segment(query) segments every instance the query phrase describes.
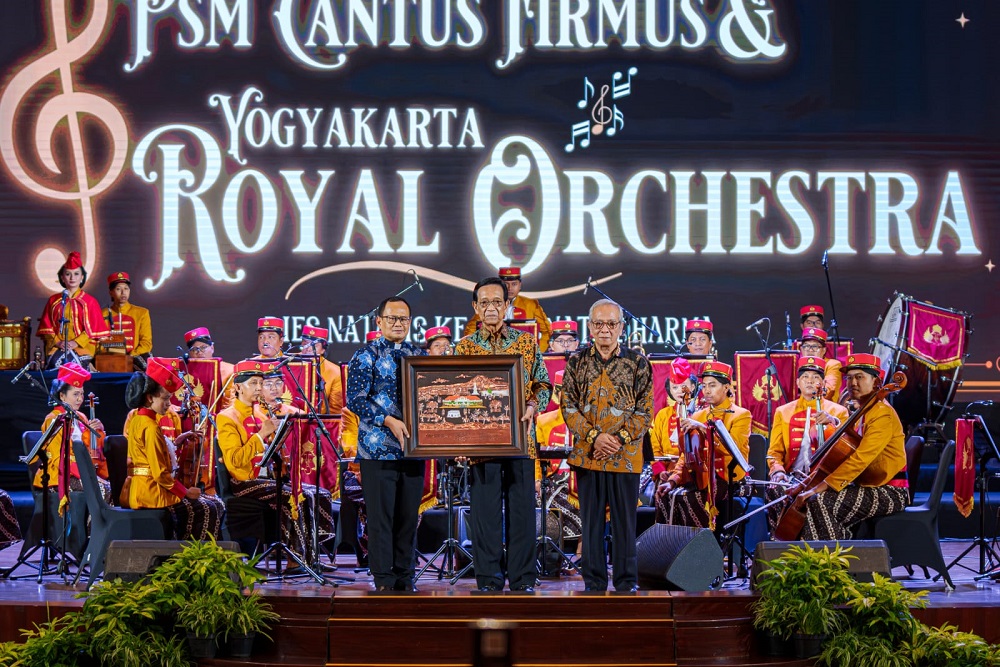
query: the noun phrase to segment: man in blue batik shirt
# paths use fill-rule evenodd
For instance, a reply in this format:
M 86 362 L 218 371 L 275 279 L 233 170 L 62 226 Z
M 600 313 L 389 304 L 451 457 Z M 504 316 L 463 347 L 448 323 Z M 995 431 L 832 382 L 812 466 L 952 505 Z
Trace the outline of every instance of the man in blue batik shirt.
M 418 513 L 424 481 L 424 461 L 404 458 L 402 445 L 410 435 L 402 419 L 400 366 L 402 357 L 423 355 L 423 349 L 404 341 L 411 321 L 409 304 L 401 297 L 389 297 L 379 305 L 376 323 L 382 335 L 356 352 L 350 361 L 348 371 L 347 406 L 359 417 L 358 460 L 361 472 L 363 496 L 367 507 L 369 542 L 369 565 L 376 591 L 414 591 L 415 547 Z

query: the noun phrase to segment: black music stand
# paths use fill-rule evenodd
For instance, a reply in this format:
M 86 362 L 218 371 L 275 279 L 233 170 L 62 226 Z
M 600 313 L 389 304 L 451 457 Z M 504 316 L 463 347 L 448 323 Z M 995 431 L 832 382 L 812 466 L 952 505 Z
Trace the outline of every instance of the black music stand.
M 268 580 L 284 580 L 286 576 L 309 576 L 318 583 L 324 585 L 330 583 L 322 576 L 309 567 L 288 545 L 281 541 L 281 527 L 283 512 L 283 505 L 282 458 L 279 453 L 289 432 L 289 420 L 286 418 L 279 427 L 263 455 L 260 466 L 263 469 L 272 463 L 276 490 L 276 534 L 277 540 L 268 546 L 258 558 L 258 563 L 265 563 L 269 555 L 273 554 L 275 562 L 275 568 L 276 576 Z M 301 568 L 301 572 L 290 575 L 282 568 L 282 554 L 287 555 L 288 562 L 293 561 Z
M 549 510 L 548 493 L 552 483 L 551 477 L 548 473 L 546 464 L 541 464 L 542 477 L 540 486 L 541 518 L 541 530 L 536 538 L 539 572 L 541 576 L 550 577 L 554 574 L 546 567 L 546 556 L 550 549 L 558 556 L 558 563 L 565 563 L 567 569 L 579 571 L 578 566 L 568 554 L 564 552 L 548 533 L 547 522 Z M 567 459 L 572 450 L 568 448 L 539 448 L 538 455 L 543 461 L 552 460 L 563 460 Z
M 437 558 L 443 556 L 442 564 L 438 569 L 438 581 L 447 578 L 453 587 L 473 566 L 473 558 L 471 553 L 463 547 L 461 543 L 454 535 L 455 517 L 454 495 L 452 491 L 453 481 L 454 460 L 449 459 L 442 474 L 445 489 L 446 523 L 446 537 L 440 546 L 421 568 L 414 574 L 414 580 L 419 579 L 426 571 L 432 567 Z M 456 551 L 462 554 L 468 559 L 468 564 L 456 573 L 455 568 Z
M 714 454 L 714 443 L 716 438 L 721 442 L 731 457 L 727 470 L 727 492 L 726 505 L 727 517 L 732 519 L 735 512 L 735 504 L 734 493 L 736 488 L 735 477 L 735 472 L 738 467 L 743 469 L 746 475 L 750 475 L 754 468 L 743 455 L 720 419 L 709 419 L 709 429 L 712 436 Z M 727 533 L 728 528 L 735 527 L 732 520 L 723 526 L 719 533 L 719 540 L 723 551 L 727 557 L 727 580 L 734 579 L 734 563 L 735 547 L 739 547 L 742 558 L 740 568 L 736 571 L 735 578 L 745 578 L 749 570 L 748 563 L 748 555 L 740 528 L 736 528 Z M 744 516 L 740 516 L 735 526 L 745 526 Z M 711 471 L 714 475 L 714 462 Z

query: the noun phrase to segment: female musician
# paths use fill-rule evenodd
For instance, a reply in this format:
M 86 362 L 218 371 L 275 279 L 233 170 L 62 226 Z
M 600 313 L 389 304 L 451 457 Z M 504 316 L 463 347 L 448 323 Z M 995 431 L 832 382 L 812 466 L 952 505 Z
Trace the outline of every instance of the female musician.
M 64 404 L 74 411 L 79 421 L 74 423 L 73 432 L 70 437 L 92 445 L 91 451 L 103 497 L 110 503 L 110 484 L 107 480 L 107 465 L 104 456 L 104 427 L 99 419 L 91 419 L 79 410 L 83 406 L 85 395 L 82 385 L 92 377 L 90 373 L 78 364 L 72 362 L 61 365 L 51 388 L 51 396 L 60 402 L 46 417 L 42 425 L 42 432 L 46 431 L 55 420 L 66 413 Z M 49 487 L 58 486 L 61 473 L 62 427 L 58 427 L 45 446 L 48 458 Z M 69 490 L 78 492 L 83 490 L 72 446 L 69 450 Z M 42 487 L 42 472 L 40 468 L 35 474 L 34 485 L 37 489 Z M 84 428 L 81 423 L 88 425 L 93 431 Z
M 58 274 L 59 283 L 65 288 L 63 292 L 50 295 L 41 317 L 37 334 L 43 341 L 50 368 L 54 365 L 64 350 L 77 355 L 85 367 L 92 361 L 97 341 L 110 333 L 107 321 L 103 318 L 100 303 L 82 289 L 86 283 L 87 275 L 79 253 L 74 251 L 70 253 Z M 64 331 L 62 321 L 64 316 L 68 323 Z M 66 340 L 62 337 L 67 331 Z
M 218 440 L 224 464 L 230 476 L 234 496 L 251 498 L 267 503 L 273 511 L 277 509 L 277 487 L 274 479 L 259 478 L 261 457 L 269 440 L 279 425 L 279 418 L 261 419 L 254 414 L 254 406 L 262 397 L 264 371 L 270 366 L 267 362 L 245 360 L 235 364 L 233 379 L 235 393 L 234 404 L 217 414 Z M 283 489 L 281 532 L 282 541 L 300 556 L 305 556 L 307 546 L 304 513 L 299 513 L 297 519 L 293 519 L 291 505 L 288 501 L 287 489 Z M 248 527 L 259 521 L 259 517 L 230 515 L 229 527 L 234 539 Z
M 12 543 L 20 540 L 21 536 L 19 524 L 11 497 L 4 491 L 0 489 L 0 548 L 3 548 Z
M 203 495 L 197 487 L 187 488 L 173 476 L 175 459 L 171 454 L 172 445 L 164 438 L 158 422 L 169 410 L 171 397 L 181 386 L 181 381 L 172 367 L 173 360 L 152 357 L 148 361 L 146 371 L 134 373 L 126 389 L 126 404 L 137 412 L 129 422 L 126 434 L 128 441 L 128 454 L 133 464 L 131 485 L 129 491 L 129 506 L 134 509 L 149 508 L 167 508 L 173 524 L 173 539 L 184 540 L 190 539 L 201 540 L 219 537 L 225 510 L 223 502 L 215 496 Z
M 821 357 L 801 356 L 797 365 L 797 385 L 800 395 L 798 399 L 778 407 L 774 415 L 767 458 L 770 480 L 776 484 L 765 489 L 765 500 L 769 502 L 786 492 L 783 485 L 790 482 L 789 476 L 794 470 L 802 476 L 808 474 L 811 461 L 820 443 L 820 436 L 825 429 L 824 437 L 832 433 L 834 427 L 848 416 L 846 408 L 822 397 L 825 389 L 825 360 Z M 772 533 L 781 509 L 776 505 L 768 511 L 768 522 Z M 825 428 L 823 424 L 832 424 Z
M 898 416 L 890 404 L 883 398 L 866 412 L 854 429 L 861 437 L 856 450 L 818 485 L 799 494 L 795 502 L 804 504 L 806 520 L 801 539 L 812 540 L 838 540 L 851 538 L 853 526 L 869 518 L 901 512 L 908 502 L 903 428 Z M 846 385 L 852 401 L 864 406 L 881 386 L 883 374 L 878 356 L 858 353 L 848 357 L 843 367 Z M 817 418 L 817 423 L 836 424 L 836 418 L 828 415 Z
M 679 456 L 680 442 L 678 423 L 679 419 L 678 406 L 683 403 L 685 394 L 689 397 L 686 406 L 686 414 L 693 414 L 696 410 L 697 377 L 692 373 L 680 384 L 668 377 L 666 384 L 668 399 L 667 405 L 656 413 L 650 435 L 654 458 L 652 465 L 653 480 L 659 485 L 668 481 L 677 461 L 666 461 L 664 457 Z
M 702 435 L 702 444 L 699 450 L 702 474 L 692 475 L 690 481 L 683 481 L 688 468 L 687 455 L 682 451 L 674 471 L 658 492 L 661 503 L 658 509 L 670 523 L 702 528 L 714 526 L 714 515 L 724 506 L 722 502 L 733 489 L 728 488 L 728 467 L 732 458 L 716 436 L 714 455 L 715 462 L 714 471 L 709 468 L 712 454 L 707 444 L 708 429 L 705 424 L 710 420 L 721 420 L 736 445 L 746 458 L 749 454 L 749 439 L 751 428 L 751 416 L 749 411 L 734 404 L 731 399 L 732 366 L 716 361 L 708 361 L 701 368 L 702 394 L 708 406 L 678 423 L 682 434 L 697 431 Z M 739 481 L 746 475 L 742 469 L 734 472 L 734 483 Z M 668 501 L 673 505 L 672 510 L 664 505 Z M 709 490 L 715 487 L 714 496 Z

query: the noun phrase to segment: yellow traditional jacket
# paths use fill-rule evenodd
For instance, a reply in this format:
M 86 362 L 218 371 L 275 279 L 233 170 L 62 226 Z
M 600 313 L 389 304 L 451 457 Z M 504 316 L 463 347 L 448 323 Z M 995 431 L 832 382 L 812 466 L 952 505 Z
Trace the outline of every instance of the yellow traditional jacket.
M 827 359 L 825 365 L 825 398 L 830 401 L 838 402 L 843 386 L 842 363 L 836 359 Z
M 825 479 L 828 486 L 836 491 L 851 483 L 870 487 L 888 485 L 891 481 L 894 485 L 905 486 L 905 476 L 900 478 L 901 473 L 905 472 L 906 466 L 903 429 L 897 413 L 888 402 L 882 400 L 864 415 L 855 429 L 861 436 L 861 440 L 855 452 L 831 474 Z
M 177 503 L 186 496 L 187 488 L 173 476 L 174 457 L 170 455 L 169 446 L 160 428 L 160 416 L 148 408 L 139 408 L 131 415 L 125 432 L 128 442 L 128 455 L 132 463 L 132 478 L 129 490 L 129 506 L 134 509 L 168 507 Z
M 125 348 L 101 348 L 102 353 L 128 354 L 137 356 L 150 353 L 152 349 L 152 332 L 149 310 L 126 302 L 120 310 L 109 308 L 103 309 L 102 314 L 105 320 L 109 322 L 112 331 L 123 331 L 125 335 Z
M 62 427 L 60 426 L 51 436 L 45 447 L 48 460 L 49 486 L 57 486 L 60 472 L 60 453 L 62 442 Z M 97 452 L 97 459 L 95 463 L 99 476 L 106 479 L 107 475 L 106 465 L 101 465 L 104 461 L 104 439 L 106 434 L 102 431 L 98 431 Z M 46 431 L 55 419 L 65 413 L 65 409 L 61 406 L 57 406 L 44 419 L 41 431 Z M 78 426 L 72 437 L 90 445 L 92 433 Z M 70 462 L 69 470 L 71 477 L 79 479 L 79 473 L 74 452 L 71 445 L 69 450 Z M 42 471 L 40 465 L 34 477 L 34 486 L 39 489 L 42 485 Z M 84 424 L 90 420 L 83 412 L 77 411 L 77 416 Z
M 772 424 L 771 437 L 767 454 L 767 461 L 770 474 L 790 471 L 799 454 L 806 428 L 805 419 L 808 410 L 813 413 L 816 409 L 816 400 L 807 401 L 801 397 L 795 401 L 780 406 L 776 409 Z M 821 400 L 821 410 L 842 421 L 849 416 L 846 408 L 829 400 Z M 810 433 L 811 451 L 815 452 L 817 440 L 815 436 Z M 826 436 L 832 435 L 834 429 L 833 425 L 827 425 L 825 431 Z M 810 415 L 810 427 L 813 419 Z M 811 427 L 810 432 L 816 430 Z
M 734 404 L 728 397 L 723 403 L 716 407 L 710 407 L 699 411 L 691 415 L 691 419 L 706 424 L 709 418 L 721 420 L 738 448 L 745 458 L 749 456 L 749 441 L 752 419 L 749 411 Z M 728 481 L 728 466 L 733 458 L 717 438 L 715 445 L 715 471 L 718 478 Z M 682 451 L 671 479 L 676 484 L 681 482 L 681 472 L 687 467 L 686 454 Z M 746 474 L 744 470 L 737 468 L 733 476 L 734 481 L 741 481 Z M 710 456 L 706 446 L 703 442 L 701 455 L 703 461 L 707 464 Z
M 256 477 L 255 459 L 261 456 L 265 449 L 265 442 L 258 433 L 262 421 L 254 415 L 254 407 L 236 399 L 233 404 L 218 414 L 216 418 L 218 429 L 218 440 L 224 463 L 233 481 L 247 481 Z

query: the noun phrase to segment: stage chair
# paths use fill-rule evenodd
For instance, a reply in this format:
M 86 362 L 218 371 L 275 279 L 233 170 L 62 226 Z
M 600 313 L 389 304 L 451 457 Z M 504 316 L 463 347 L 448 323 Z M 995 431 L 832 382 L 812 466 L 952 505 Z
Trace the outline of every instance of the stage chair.
M 108 435 L 105 439 L 104 453 L 108 466 L 108 479 L 111 489 L 112 504 L 117 507 L 121 507 L 120 496 L 128 471 L 127 467 L 128 449 L 127 438 L 123 435 Z
M 904 445 L 907 469 L 907 475 L 909 499 L 911 506 L 913 503 L 919 476 L 922 457 L 925 441 L 923 437 L 914 435 L 909 438 Z
M 141 509 L 135 510 L 112 507 L 105 502 L 101 492 L 95 468 L 86 444 L 74 439 L 73 446 L 84 490 L 83 494 L 91 516 L 91 536 L 83 557 L 78 579 L 84 565 L 89 566 L 88 590 L 99 574 L 104 572 L 107 549 L 112 540 L 165 540 L 168 518 L 167 509 Z
M 69 515 L 70 529 L 65 542 L 65 551 L 78 560 L 83 556 L 87 541 L 86 521 L 87 509 L 82 493 L 70 491 Z M 34 503 L 33 513 L 28 528 L 25 532 L 20 555 L 24 554 L 40 542 L 42 534 L 43 500 L 43 491 L 33 486 L 35 473 L 39 465 L 37 461 L 27 467 L 28 479 Z M 52 487 L 48 492 L 49 517 L 48 536 L 52 543 L 59 548 L 63 548 L 62 534 L 66 527 L 65 518 L 58 513 L 59 498 L 55 480 L 49 480 Z M 42 435 L 42 431 L 25 431 L 22 435 L 22 445 L 25 456 L 33 449 Z
M 939 508 L 955 450 L 955 443 L 952 439 L 943 448 L 929 497 L 923 505 L 907 507 L 901 512 L 881 518 L 875 527 L 875 539 L 882 539 L 888 544 L 892 567 L 918 565 L 924 569 L 925 577 L 929 578 L 928 567 L 932 568 L 943 577 L 949 588 L 954 589 L 954 585 L 947 570 L 941 551 L 938 526 Z
M 213 449 L 215 457 L 215 493 L 224 501 L 226 508 L 226 518 L 224 528 L 224 538 L 239 543 L 244 553 L 251 555 L 258 553 L 258 549 L 279 540 L 274 534 L 273 527 L 276 521 L 274 513 L 266 502 L 251 498 L 238 497 L 232 494 L 231 478 L 217 443 Z

